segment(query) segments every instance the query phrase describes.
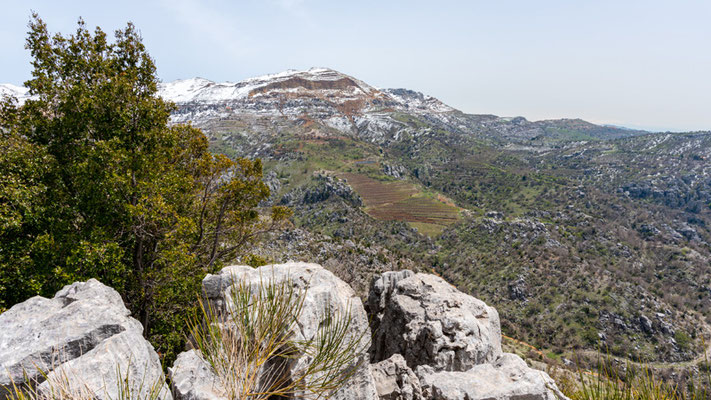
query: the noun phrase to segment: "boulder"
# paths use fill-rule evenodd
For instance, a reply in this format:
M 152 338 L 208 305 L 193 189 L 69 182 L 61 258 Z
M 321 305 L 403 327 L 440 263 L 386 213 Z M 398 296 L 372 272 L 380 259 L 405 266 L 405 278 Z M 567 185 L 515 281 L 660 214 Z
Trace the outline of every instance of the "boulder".
M 371 365 L 372 372 L 379 398 L 382 400 L 420 400 L 424 399 L 418 378 L 412 370 L 407 365 L 403 357 L 399 354 L 395 354 L 388 359 Z
M 161 399 L 171 399 L 158 356 L 151 345 L 143 339 L 141 324 L 131 317 L 118 292 L 92 279 L 66 286 L 51 299 L 37 296 L 14 306 L 0 315 L 0 399 L 5 398 L 13 383 L 25 387 L 34 387 L 42 393 L 57 392 L 60 382 L 71 393 L 86 392 L 96 399 L 117 399 L 120 393 L 130 389 L 131 395 L 144 397 L 150 390 L 159 390 Z
M 373 282 L 368 301 L 368 309 L 372 318 L 371 327 L 374 332 L 370 358 L 374 361 L 384 360 L 395 354 L 401 354 L 411 369 L 426 364 L 437 371 L 465 371 L 476 365 L 494 361 L 502 354 L 500 325 L 497 311 L 480 300 L 459 291 L 441 278 L 433 275 L 400 271 L 384 273 Z
M 514 354 L 503 354 L 492 364 L 485 364 L 477 365 L 467 371 L 435 371 L 431 366 L 419 366 L 416 371 L 420 381 L 425 398 L 433 400 L 560 400 L 568 399 L 557 389 L 554 381 L 545 372 L 529 368 L 524 361 Z
M 326 318 L 327 313 L 339 311 L 344 314 L 348 313 L 351 318 L 348 335 L 360 337 L 362 348 L 367 349 L 370 344 L 370 331 L 366 314 L 361 301 L 356 295 L 351 287 L 318 264 L 298 263 L 288 263 L 264 266 L 256 269 L 248 266 L 234 266 L 226 267 L 218 275 L 208 275 L 203 281 L 203 294 L 216 310 L 225 310 L 231 301 L 230 295 L 233 285 L 238 281 L 251 286 L 254 291 L 262 282 L 290 280 L 298 289 L 305 290 L 305 297 L 301 314 L 298 319 L 299 328 L 294 334 L 296 340 L 308 340 L 314 338 Z M 378 399 L 377 394 L 367 357 L 364 353 L 357 369 L 347 383 L 335 393 L 331 394 L 328 399 Z M 289 365 L 290 376 L 298 376 L 308 363 L 310 356 L 302 355 Z
M 220 385 L 219 380 L 211 370 L 209 365 L 200 355 L 195 349 L 179 354 L 172 368 L 168 368 L 173 395 L 176 400 L 227 400 L 227 395 Z

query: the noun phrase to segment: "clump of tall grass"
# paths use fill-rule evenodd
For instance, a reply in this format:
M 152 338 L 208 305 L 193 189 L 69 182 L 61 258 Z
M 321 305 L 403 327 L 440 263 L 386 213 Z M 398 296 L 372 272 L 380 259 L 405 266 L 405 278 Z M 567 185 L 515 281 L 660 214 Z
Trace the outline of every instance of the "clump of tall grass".
M 706 400 L 711 399 L 711 375 L 707 369 L 704 376 L 696 378 L 692 376 L 685 386 L 670 382 L 655 374 L 652 368 L 646 364 L 638 366 L 628 362 L 623 368 L 616 367 L 609 356 L 604 362 L 598 362 L 598 372 L 594 373 L 578 369 L 578 385 L 566 385 L 566 395 L 573 400 Z
M 364 331 L 353 334 L 353 318 L 348 305 L 345 310 L 333 310 L 327 306 L 317 330 L 312 338 L 304 338 L 300 334 L 299 318 L 303 312 L 307 289 L 300 289 L 289 279 L 278 281 L 272 279 L 252 285 L 242 280 L 233 285 L 223 310 L 216 310 L 209 302 L 201 301 L 200 315 L 191 321 L 190 332 L 191 340 L 217 376 L 227 397 L 232 400 L 259 400 L 280 396 L 287 397 L 292 396 L 320 398 L 334 392 L 346 383 L 365 359 Z

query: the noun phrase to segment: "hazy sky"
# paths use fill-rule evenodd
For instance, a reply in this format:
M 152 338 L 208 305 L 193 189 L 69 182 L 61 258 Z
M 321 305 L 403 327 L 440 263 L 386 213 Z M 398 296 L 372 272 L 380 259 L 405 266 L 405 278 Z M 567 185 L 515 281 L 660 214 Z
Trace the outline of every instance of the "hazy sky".
M 198 76 L 217 81 L 233 81 L 288 69 L 305 69 L 315 65 L 333 68 L 379 87 L 403 87 L 428 93 L 465 112 L 514 116 L 521 115 L 531 119 L 578 117 L 594 122 L 662 130 L 711 130 L 711 1 L 603 0 L 370 1 L 308 0 L 196 0 L 32 1 L 0 0 L 0 82 L 20 84 L 30 77 L 29 54 L 23 47 L 30 10 L 38 11 L 53 32 L 72 32 L 79 15 L 91 26 L 97 25 L 110 32 L 131 20 L 137 25 L 164 81 Z

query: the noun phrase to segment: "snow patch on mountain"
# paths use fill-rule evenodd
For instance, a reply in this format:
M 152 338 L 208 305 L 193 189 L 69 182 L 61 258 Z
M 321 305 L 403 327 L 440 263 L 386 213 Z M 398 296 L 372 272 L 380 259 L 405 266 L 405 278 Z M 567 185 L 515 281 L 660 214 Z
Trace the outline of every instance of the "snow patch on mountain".
M 24 103 L 27 98 L 29 98 L 28 93 L 29 89 L 11 84 L 0 84 L 0 98 L 8 97 L 13 97 L 17 98 L 20 104 Z
M 292 70 L 248 79 L 238 82 L 216 82 L 198 77 L 159 84 L 159 96 L 178 105 L 177 110 L 171 114 L 171 123 L 191 123 L 209 131 L 216 121 L 238 121 L 250 132 L 276 132 L 282 129 L 279 124 L 289 127 L 302 125 L 306 135 L 355 135 L 369 141 L 378 142 L 401 136 L 405 130 L 416 136 L 424 133 L 399 120 L 401 113 L 416 115 L 420 120 L 443 126 L 462 123 L 452 108 L 432 97 L 407 89 L 379 89 L 353 77 L 328 68 L 312 68 L 304 71 Z M 8 94 L 20 98 L 21 104 L 26 98 L 27 89 L 13 85 L 0 85 L 0 94 Z M 273 122 L 264 125 L 267 120 Z
M 450 112 L 455 111 L 455 109 L 443 103 L 437 99 L 428 95 L 418 92 L 406 89 L 383 89 L 383 92 L 387 93 L 395 102 L 403 108 L 408 110 L 417 111 L 417 110 L 435 112 Z
M 317 91 L 331 92 L 340 91 L 350 96 L 360 93 L 366 95 L 375 93 L 377 89 L 352 77 L 327 68 L 312 68 L 305 71 L 290 70 L 279 73 L 250 78 L 236 83 L 230 82 L 217 83 L 203 78 L 196 78 L 181 80 L 160 84 L 158 93 L 163 97 L 178 104 L 195 102 L 202 103 L 215 103 L 247 99 L 252 96 L 257 97 L 270 92 L 297 95 L 302 92 Z M 344 81 L 342 87 L 331 87 L 330 83 Z

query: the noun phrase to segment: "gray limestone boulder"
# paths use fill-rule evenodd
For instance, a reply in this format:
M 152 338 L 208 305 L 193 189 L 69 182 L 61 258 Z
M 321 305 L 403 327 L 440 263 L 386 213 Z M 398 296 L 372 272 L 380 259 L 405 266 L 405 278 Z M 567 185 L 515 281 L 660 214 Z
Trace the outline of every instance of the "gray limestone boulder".
M 480 300 L 459 291 L 441 278 L 434 275 L 401 271 L 384 273 L 373 281 L 367 305 L 372 319 L 373 341 L 370 358 L 374 361 L 384 360 L 395 354 L 401 354 L 411 369 L 426 364 L 437 371 L 465 371 L 476 365 L 492 362 L 502 354 L 500 324 L 497 311 Z
M 395 354 L 386 360 L 370 365 L 378 394 L 381 400 L 420 400 L 424 399 L 418 378 L 412 370 L 407 365 L 403 357 L 399 354 Z
M 92 279 L 66 286 L 51 299 L 43 298 L 38 296 L 16 305 L 0 315 L 0 399 L 5 398 L 13 383 L 26 387 L 36 387 L 40 392 L 47 393 L 57 390 L 58 382 L 66 382 L 65 388 L 73 393 L 81 391 L 97 399 L 119 398 L 120 382 L 124 382 L 125 388 L 135 395 L 144 395 L 153 390 L 160 391 L 160 399 L 171 399 L 158 356 L 151 345 L 142 337 L 142 325 L 131 317 L 118 292 Z
M 301 314 L 298 319 L 299 328 L 295 333 L 295 340 L 309 340 L 315 336 L 326 319 L 326 313 L 336 313 L 349 314 L 351 318 L 348 334 L 360 339 L 362 348 L 367 350 L 370 344 L 370 331 L 366 314 L 362 303 L 350 286 L 319 265 L 304 263 L 285 263 L 254 268 L 247 266 L 234 266 L 226 267 L 218 275 L 208 275 L 203 281 L 203 291 L 206 298 L 217 311 L 227 309 L 231 301 L 230 293 L 235 283 L 240 282 L 251 286 L 254 291 L 262 282 L 290 280 L 298 289 L 305 291 L 305 297 Z M 327 398 L 334 399 L 378 399 L 377 393 L 366 354 L 363 354 L 358 366 L 353 375 L 344 386 Z M 309 355 L 301 355 L 289 366 L 290 376 L 299 376 L 309 362 Z
M 467 371 L 436 371 L 430 366 L 419 366 L 416 371 L 420 381 L 425 398 L 433 400 L 563 400 L 567 399 L 558 389 L 555 383 L 545 372 L 529 368 L 524 361 L 514 354 L 504 354 L 493 363 L 477 365 Z
M 195 349 L 179 354 L 171 369 L 169 367 L 169 373 L 173 395 L 176 400 L 227 400 L 227 396 L 220 384 L 218 378 L 211 370 L 209 365 L 200 355 Z

